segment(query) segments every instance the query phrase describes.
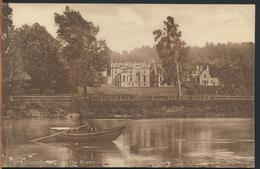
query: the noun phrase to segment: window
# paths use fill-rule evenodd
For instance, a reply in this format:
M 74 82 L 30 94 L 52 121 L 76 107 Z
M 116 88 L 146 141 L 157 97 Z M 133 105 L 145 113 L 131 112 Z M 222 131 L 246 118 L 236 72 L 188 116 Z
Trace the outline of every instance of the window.
M 115 74 L 117 74 L 117 70 L 115 70 Z
M 204 74 L 204 78 L 206 78 L 206 74 Z
M 143 76 L 143 80 L 145 83 L 146 79 L 146 76 Z
M 132 81 L 132 75 L 130 75 L 130 81 Z
M 138 78 L 138 82 L 140 82 L 140 76 L 136 77 Z
M 126 81 L 128 81 L 128 76 L 126 76 Z
M 125 80 L 125 75 L 123 75 L 123 83 Z

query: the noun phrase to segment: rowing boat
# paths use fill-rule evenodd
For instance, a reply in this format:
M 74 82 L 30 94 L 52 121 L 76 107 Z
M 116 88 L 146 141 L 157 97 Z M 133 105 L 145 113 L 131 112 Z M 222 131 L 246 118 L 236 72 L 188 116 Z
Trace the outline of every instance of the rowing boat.
M 118 138 L 124 129 L 126 127 L 124 126 L 122 127 L 117 127 L 104 129 L 95 131 L 77 130 L 72 130 L 72 128 L 70 127 L 49 127 L 51 133 L 55 134 L 56 133 L 64 131 L 68 131 L 66 132 L 64 132 L 58 135 L 56 135 L 56 139 L 60 139 L 68 141 L 75 141 L 94 142 L 107 142 L 112 141 Z

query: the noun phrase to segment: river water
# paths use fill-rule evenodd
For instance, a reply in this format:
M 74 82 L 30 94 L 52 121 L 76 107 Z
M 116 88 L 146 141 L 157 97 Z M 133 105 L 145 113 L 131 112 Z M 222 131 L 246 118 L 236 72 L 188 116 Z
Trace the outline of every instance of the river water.
M 122 134 L 113 142 L 109 143 L 89 145 L 85 143 L 73 143 L 59 142 L 52 138 L 36 143 L 27 142 L 28 140 L 48 135 L 48 126 L 78 126 L 86 122 L 83 120 L 67 120 L 33 119 L 11 120 L 4 120 L 2 157 L 4 166 L 33 167 L 37 166 L 50 167 L 94 167 L 98 166 L 111 167 L 150 167 L 148 166 L 158 167 L 254 167 L 255 156 L 254 127 L 254 119 L 238 118 L 215 118 L 179 119 L 153 119 L 131 120 L 92 120 L 88 122 L 100 128 L 103 128 L 126 125 L 126 127 Z

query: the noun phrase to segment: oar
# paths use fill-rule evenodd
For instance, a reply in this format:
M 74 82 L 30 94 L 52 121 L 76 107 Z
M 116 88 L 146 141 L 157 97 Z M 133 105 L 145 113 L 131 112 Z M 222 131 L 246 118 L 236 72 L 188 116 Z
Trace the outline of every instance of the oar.
M 43 139 L 49 138 L 54 136 L 59 135 L 63 133 L 65 133 L 71 130 L 67 130 L 65 131 L 64 131 L 57 133 L 46 136 L 31 140 L 28 141 L 32 142 L 36 142 Z M 85 124 L 77 127 L 74 128 L 77 129 L 87 126 L 89 124 Z

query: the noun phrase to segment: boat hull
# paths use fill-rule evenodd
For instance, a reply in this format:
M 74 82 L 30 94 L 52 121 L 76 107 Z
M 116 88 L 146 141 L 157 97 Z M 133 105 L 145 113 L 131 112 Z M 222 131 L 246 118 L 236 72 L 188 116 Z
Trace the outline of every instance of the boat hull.
M 76 131 L 63 133 L 59 135 L 56 136 L 56 139 L 64 141 L 83 142 L 109 142 L 114 140 L 118 138 L 124 129 L 126 127 L 116 127 L 114 128 L 107 129 L 96 131 L 90 132 Z M 51 129 L 50 131 L 53 133 L 56 133 L 62 131 L 60 130 Z

